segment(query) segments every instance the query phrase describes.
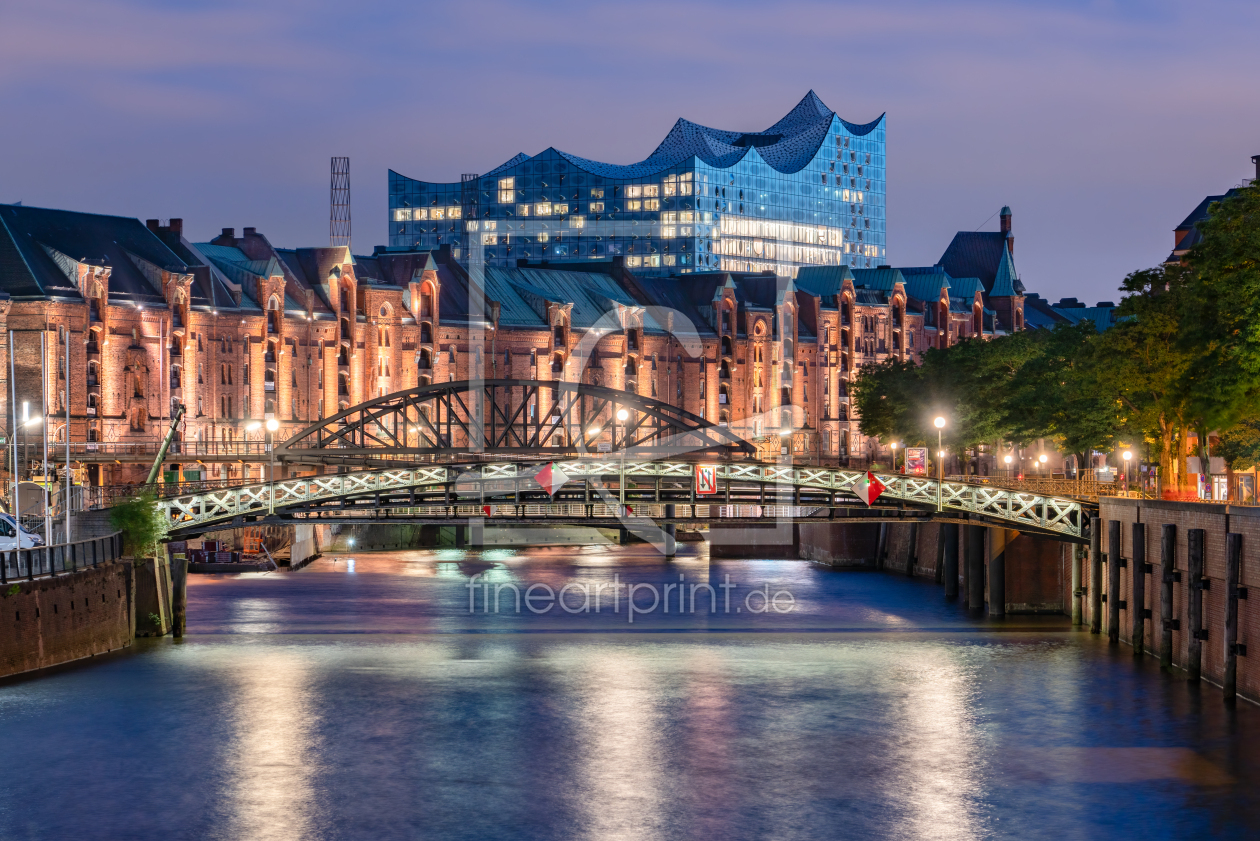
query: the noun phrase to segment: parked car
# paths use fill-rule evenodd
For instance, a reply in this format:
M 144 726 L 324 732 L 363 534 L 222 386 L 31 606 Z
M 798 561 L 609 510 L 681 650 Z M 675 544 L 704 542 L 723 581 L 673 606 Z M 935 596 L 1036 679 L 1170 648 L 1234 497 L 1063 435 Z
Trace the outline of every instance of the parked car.
M 0 512 L 0 551 L 10 551 L 16 549 L 25 549 L 41 546 L 45 543 L 42 537 L 24 529 L 16 522 L 11 514 Z

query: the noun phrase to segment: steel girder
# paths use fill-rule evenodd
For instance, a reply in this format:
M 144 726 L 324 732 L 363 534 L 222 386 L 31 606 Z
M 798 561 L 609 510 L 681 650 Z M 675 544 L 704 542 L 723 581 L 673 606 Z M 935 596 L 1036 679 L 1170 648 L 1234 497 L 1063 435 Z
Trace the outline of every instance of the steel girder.
M 640 455 L 674 457 L 693 452 L 757 454 L 754 446 L 725 427 L 718 426 L 666 402 L 615 389 L 579 383 L 509 379 L 491 379 L 438 383 L 395 393 L 359 404 L 310 426 L 274 448 L 275 460 L 326 463 L 357 459 L 476 454 L 521 454 L 560 455 L 593 452 L 604 439 L 614 451 L 632 450 Z M 623 424 L 615 419 L 622 409 L 629 415 Z
M 312 510 L 336 501 L 378 495 L 383 492 L 448 490 L 455 486 L 502 480 L 519 482 L 522 490 L 539 490 L 532 478 L 540 463 L 505 461 L 460 467 L 428 466 L 378 470 L 286 480 L 274 483 L 274 508 L 294 512 Z M 947 481 L 940 487 L 941 517 L 951 520 L 965 514 L 1004 524 L 1013 529 L 1055 534 L 1080 542 L 1088 537 L 1088 517 L 1081 501 Z M 265 483 L 158 500 L 158 504 L 173 530 L 201 529 L 242 517 L 256 517 L 268 512 L 273 486 Z M 839 497 L 854 498 L 853 487 L 867 474 L 858 471 L 752 463 L 716 464 L 719 487 L 775 486 L 825 492 Z M 927 478 L 880 473 L 879 479 L 886 487 L 880 500 L 900 502 L 935 511 L 938 497 L 937 482 Z M 696 466 L 694 462 L 651 461 L 626 463 L 625 478 L 635 482 L 659 478 L 691 486 Z M 613 480 L 619 476 L 622 466 L 618 458 L 589 458 L 553 462 L 571 479 Z M 699 498 L 700 502 L 719 500 Z

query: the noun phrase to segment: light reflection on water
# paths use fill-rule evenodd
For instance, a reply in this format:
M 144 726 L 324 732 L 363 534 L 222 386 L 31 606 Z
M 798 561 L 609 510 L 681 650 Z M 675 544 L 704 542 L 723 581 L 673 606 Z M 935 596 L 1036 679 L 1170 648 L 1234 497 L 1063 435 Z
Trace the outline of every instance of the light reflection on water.
M 1093 836 L 1191 838 L 1213 833 L 1254 838 L 1260 822 L 1251 794 L 1260 783 L 1260 715 L 1247 704 L 1227 713 L 1215 689 L 1194 688 L 1056 618 L 1014 617 L 1001 624 L 971 619 L 931 584 L 889 575 L 831 571 L 799 562 L 713 561 L 691 547 L 673 564 L 641 548 L 356 553 L 285 575 L 195 578 L 190 584 L 188 639 L 139 641 L 133 650 L 34 679 L 0 684 L 0 757 L 21 757 L 0 786 L 0 839 L 184 837 L 217 839 L 568 838 L 1069 838 Z M 674 582 L 682 573 L 688 581 L 731 581 L 792 591 L 799 609 L 785 615 L 657 612 L 628 625 L 624 614 L 468 614 L 468 581 L 474 574 L 497 583 Z

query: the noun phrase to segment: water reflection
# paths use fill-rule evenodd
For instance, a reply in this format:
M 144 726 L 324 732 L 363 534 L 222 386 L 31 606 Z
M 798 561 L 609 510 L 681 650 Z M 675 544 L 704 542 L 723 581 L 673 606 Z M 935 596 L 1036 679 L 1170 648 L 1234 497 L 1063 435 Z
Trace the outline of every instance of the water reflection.
M 254 649 L 235 653 L 230 662 L 220 658 L 226 677 L 233 685 L 230 746 L 227 753 L 230 770 L 225 812 L 231 823 L 230 837 L 274 841 L 298 841 L 311 837 L 313 822 L 318 807 L 312 781 L 317 768 L 315 734 L 321 727 L 321 713 L 314 703 L 310 659 L 292 650 Z

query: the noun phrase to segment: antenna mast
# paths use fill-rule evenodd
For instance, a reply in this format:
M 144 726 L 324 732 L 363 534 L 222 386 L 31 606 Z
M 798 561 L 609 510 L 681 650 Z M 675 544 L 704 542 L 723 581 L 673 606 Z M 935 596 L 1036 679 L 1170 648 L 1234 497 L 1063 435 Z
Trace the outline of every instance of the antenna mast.
M 330 246 L 341 246 L 350 247 L 351 241 L 350 174 L 350 157 L 331 157 Z

